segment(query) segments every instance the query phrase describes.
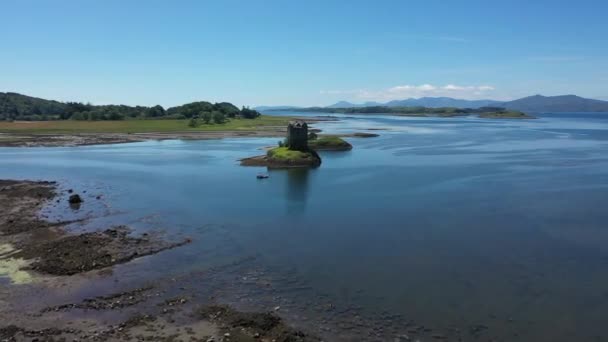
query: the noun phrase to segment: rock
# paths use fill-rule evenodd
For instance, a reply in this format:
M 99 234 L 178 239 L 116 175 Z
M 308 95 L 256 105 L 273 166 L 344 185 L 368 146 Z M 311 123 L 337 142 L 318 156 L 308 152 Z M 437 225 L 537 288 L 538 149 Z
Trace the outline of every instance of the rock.
M 77 194 L 76 194 L 69 196 L 69 203 L 72 204 L 78 204 L 83 202 L 82 198 Z

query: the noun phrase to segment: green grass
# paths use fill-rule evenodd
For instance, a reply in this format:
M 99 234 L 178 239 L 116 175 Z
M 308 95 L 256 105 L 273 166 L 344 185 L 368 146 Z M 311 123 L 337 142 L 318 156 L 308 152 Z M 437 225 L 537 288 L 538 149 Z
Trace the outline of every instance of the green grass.
M 197 127 L 188 127 L 189 120 L 143 120 L 97 121 L 77 121 L 73 120 L 55 121 L 36 121 L 28 122 L 24 121 L 8 122 L 4 122 L 0 121 L 0 133 L 43 134 L 105 133 L 134 133 L 206 131 L 241 131 L 254 130 L 266 127 L 285 127 L 292 118 L 288 117 L 268 116 L 264 115 L 255 119 L 232 119 L 223 124 L 203 124 Z
M 299 151 L 291 150 L 286 147 L 279 147 L 272 149 L 267 152 L 267 156 L 272 159 L 278 161 L 285 161 L 292 160 L 290 161 L 299 160 L 309 159 L 312 157 L 310 153 Z
M 335 136 L 323 136 L 321 137 L 316 138 L 318 139 L 309 140 L 309 146 L 314 149 L 314 148 L 323 147 L 348 147 L 351 145 L 350 144 L 339 137 Z

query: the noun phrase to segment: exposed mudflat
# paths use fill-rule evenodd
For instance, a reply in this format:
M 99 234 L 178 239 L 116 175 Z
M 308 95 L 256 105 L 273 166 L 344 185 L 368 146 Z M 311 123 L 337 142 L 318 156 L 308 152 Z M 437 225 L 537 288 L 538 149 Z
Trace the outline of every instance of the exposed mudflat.
M 0 263 L 15 266 L 13 272 L 21 274 L 24 286 L 10 275 L 13 285 L 7 284 L 0 292 L 0 341 L 261 341 L 320 341 L 305 333 L 287 326 L 276 313 L 257 313 L 237 311 L 229 307 L 195 301 L 196 293 L 186 292 L 184 287 L 175 288 L 175 279 L 159 280 L 153 284 L 83 298 L 76 302 L 61 302 L 61 297 L 53 298 L 55 291 L 64 295 L 79 288 L 84 278 L 91 285 L 102 280 L 102 273 L 89 271 L 100 270 L 111 270 L 113 266 L 190 243 L 190 239 L 174 242 L 165 241 L 161 236 L 144 234 L 135 237 L 127 226 L 112 227 L 99 231 L 74 234 L 65 226 L 72 222 L 48 222 L 37 214 L 45 204 L 55 200 L 57 184 L 52 182 L 16 181 L 0 180 Z M 32 239 L 32 231 L 39 236 L 47 236 L 46 240 Z M 37 284 L 27 285 L 29 281 L 36 278 L 45 279 Z M 44 306 L 47 300 L 60 302 L 56 305 Z
M 38 217 L 37 213 L 44 204 L 55 197 L 55 182 L 30 182 L 6 180 L 0 180 L 0 221 L 0 235 L 10 235 L 28 232 L 35 229 L 50 227 L 59 224 L 49 222 L 42 220 Z
M 199 140 L 244 137 L 284 137 L 287 131 L 282 127 L 267 127 L 263 129 L 236 131 L 215 131 L 193 132 L 148 133 L 90 133 L 68 134 L 24 134 L 0 133 L 0 146 L 9 147 L 48 147 L 77 146 L 124 143 L 139 142 L 151 140 L 172 140 L 176 139 L 185 140 Z
M 218 131 L 150 132 L 134 133 L 106 133 L 102 132 L 88 133 L 0 133 L 0 147 L 50 147 L 77 146 L 124 143 L 139 142 L 153 140 L 200 140 L 230 138 L 245 137 L 284 137 L 286 134 L 286 126 L 261 126 L 259 127 L 250 129 Z M 334 121 L 335 119 L 316 117 L 314 118 L 304 118 L 308 123 L 312 123 L 322 121 Z
M 174 243 L 168 243 L 161 240 L 144 237 L 134 237 L 130 236 L 128 227 L 120 226 L 101 231 L 67 236 L 59 239 L 37 244 L 28 245 L 12 257 L 35 261 L 31 264 L 30 269 L 43 273 L 54 275 L 70 275 L 108 267 L 117 264 L 124 263 L 136 258 L 156 253 L 168 249 L 178 247 L 189 242 L 185 241 Z

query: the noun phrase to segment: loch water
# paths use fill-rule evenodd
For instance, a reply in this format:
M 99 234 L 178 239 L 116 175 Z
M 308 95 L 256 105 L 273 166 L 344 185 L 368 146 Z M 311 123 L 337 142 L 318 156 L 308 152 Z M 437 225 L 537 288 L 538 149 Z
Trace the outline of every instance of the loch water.
M 456 330 L 468 339 L 507 341 L 608 341 L 608 128 L 608 114 L 596 113 L 538 114 L 537 120 L 497 120 L 469 117 L 447 118 L 415 118 L 374 115 L 313 114 L 337 116 L 340 120 L 313 124 L 327 133 L 371 132 L 381 136 L 373 138 L 347 138 L 355 148 L 348 152 L 322 152 L 322 167 L 310 170 L 270 170 L 268 179 L 255 179 L 264 168 L 239 167 L 237 159 L 263 153 L 263 147 L 277 144 L 277 138 L 246 138 L 197 141 L 153 141 L 127 144 L 50 148 L 0 148 L 0 179 L 57 180 L 63 189 L 87 190 L 83 207 L 77 212 L 58 206 L 46 210 L 63 218 L 86 214 L 91 218 L 81 229 L 93 229 L 115 224 L 128 224 L 138 232 L 154 230 L 175 238 L 191 237 L 193 244 L 117 267 L 115 272 L 134 279 L 168 277 L 241 262 L 264 271 L 269 280 L 276 279 L 280 299 L 294 304 L 292 310 L 281 309 L 295 321 L 304 316 L 313 328 L 326 324 L 336 337 L 354 329 L 336 321 L 337 312 L 355 311 L 355 317 L 389 321 L 384 332 L 365 332 L 365 338 L 403 332 L 414 323 L 448 334 Z M 321 320 L 310 309 L 331 303 Z M 242 279 L 239 269 L 227 267 L 225 272 Z M 258 306 L 273 306 L 272 299 Z M 274 115 L 295 115 L 275 111 Z M 226 298 L 235 301 L 227 289 Z

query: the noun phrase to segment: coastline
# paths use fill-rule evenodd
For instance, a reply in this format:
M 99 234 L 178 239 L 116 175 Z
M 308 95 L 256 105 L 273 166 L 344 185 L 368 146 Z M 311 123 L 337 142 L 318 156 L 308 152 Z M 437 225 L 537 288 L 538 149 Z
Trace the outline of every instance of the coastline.
M 155 140 L 201 140 L 246 137 L 284 137 L 286 133 L 286 123 L 298 117 L 274 117 L 264 116 L 258 119 L 245 119 L 233 120 L 221 125 L 203 125 L 199 127 L 189 128 L 186 120 L 135 120 L 113 121 L 92 121 L 78 122 L 68 120 L 58 121 L 23 122 L 0 122 L 0 147 L 61 147 L 128 143 Z M 332 121 L 336 119 L 320 118 L 304 118 L 310 124 L 322 121 Z
M 116 226 L 85 233 L 76 233 L 67 228 L 73 221 L 50 222 L 39 213 L 44 206 L 62 204 L 73 190 L 60 190 L 57 182 L 47 182 L 0 180 L 0 204 L 4 213 L 0 218 L 0 271 L 5 272 L 2 282 L 9 280 L 13 285 L 3 286 L 0 292 L 0 318 L 4 323 L 0 327 L 0 341 L 67 340 L 123 341 L 140 340 L 227 341 L 299 341 L 312 342 L 321 340 L 288 326 L 276 312 L 245 312 L 211 301 L 198 301 L 182 287 L 176 290 L 175 279 L 159 279 L 148 285 L 131 284 L 119 291 L 106 289 L 88 290 L 81 300 L 65 302 L 64 294 L 75 292 L 86 282 L 92 285 L 111 274 L 113 266 L 188 244 L 189 240 L 170 242 L 160 236 L 144 234 L 135 237 L 126 226 Z M 109 311 L 116 319 L 110 323 L 102 317 Z
M 84 133 L 30 134 L 8 133 L 0 133 L 0 147 L 62 147 L 95 145 L 128 143 L 150 141 L 175 140 L 203 140 L 248 137 L 282 137 L 286 134 L 284 129 L 278 127 L 275 129 L 253 130 L 247 131 L 213 131 L 191 132 L 173 132 L 167 133 L 163 132 L 151 133 Z

